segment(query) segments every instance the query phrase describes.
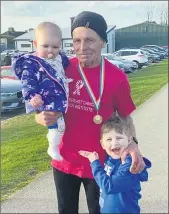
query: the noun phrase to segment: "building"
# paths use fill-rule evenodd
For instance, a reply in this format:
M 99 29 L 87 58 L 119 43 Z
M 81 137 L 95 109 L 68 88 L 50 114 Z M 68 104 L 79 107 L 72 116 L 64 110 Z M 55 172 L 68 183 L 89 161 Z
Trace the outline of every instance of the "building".
M 7 29 L 9 30 L 1 34 L 1 40 L 0 44 L 1 48 L 1 51 L 8 49 L 15 49 L 15 43 L 13 39 L 25 33 L 25 31 L 15 31 L 14 28 L 11 27 Z
M 15 48 L 17 49 L 21 52 L 30 52 L 34 50 L 33 44 L 34 36 L 34 29 L 29 29 L 26 33 L 14 39 L 15 43 Z M 70 27 L 66 28 L 62 28 L 62 50 L 68 54 L 72 54 L 74 53 L 73 48 L 73 44 Z M 104 48 L 102 52 L 105 53 L 111 53 L 115 51 L 115 27 L 117 26 L 111 25 L 109 26 L 108 27 L 107 34 L 108 38 L 108 42 L 105 48 Z M 75 17 L 71 17 L 71 25 Z
M 126 27 L 125 28 L 117 29 L 115 33 L 116 33 L 116 43 L 115 41 L 116 50 L 118 50 L 122 48 L 127 47 L 139 48 L 144 45 L 156 45 L 163 46 L 168 45 L 168 25 L 164 25 L 158 24 L 155 22 L 146 22 L 148 21 L 135 25 Z
M 105 48 L 103 50 L 102 48 L 102 53 L 111 53 L 115 52 L 115 30 L 116 26 L 114 25 L 108 25 L 107 34 L 107 39 L 108 41 Z
M 15 43 L 15 48 L 19 50 L 21 52 L 30 52 L 34 51 L 33 42 L 33 41 L 35 38 L 35 33 L 34 29 L 29 29 L 26 33 L 14 39 Z M 70 28 L 63 28 L 62 31 L 62 49 L 66 52 L 68 53 L 72 51 L 73 49 L 73 47 L 71 35 Z
M 34 29 L 30 28 L 32 29 L 27 30 L 27 32 L 20 36 L 15 38 L 14 40 L 15 42 L 15 47 L 18 51 L 19 49 L 19 52 L 32 52 L 34 49 L 33 45 L 34 35 Z

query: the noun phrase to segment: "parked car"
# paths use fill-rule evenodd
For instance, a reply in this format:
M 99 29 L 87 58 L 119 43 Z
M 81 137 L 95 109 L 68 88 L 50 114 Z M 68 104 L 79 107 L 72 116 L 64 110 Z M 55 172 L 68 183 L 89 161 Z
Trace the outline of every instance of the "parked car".
M 156 52 L 157 53 L 161 54 L 162 56 L 162 58 L 167 58 L 168 57 L 168 53 L 165 49 L 160 47 L 156 45 L 146 45 L 141 47 L 144 48 L 150 49 Z
M 127 68 L 128 66 L 128 72 L 132 72 L 136 70 L 137 68 L 138 70 L 138 66 L 136 62 L 130 60 L 124 59 L 120 57 L 116 56 L 112 56 L 112 57 L 114 60 L 118 60 L 123 63 Z
M 165 50 L 165 52 L 163 51 L 159 51 L 159 50 L 155 48 L 151 48 L 152 51 L 153 49 L 153 51 L 162 55 L 162 59 L 163 59 L 167 58 L 168 54 Z
M 168 51 L 168 46 L 162 46 L 160 47 Z
M 21 89 L 22 87 L 20 80 L 16 80 L 12 71 L 11 66 L 8 66 L 8 68 L 3 67 L 3 68 L 1 67 L 1 105 L 1 112 L 9 111 L 20 108 L 24 108 L 25 107 L 24 100 L 23 98 Z
M 148 59 L 148 62 L 151 63 L 155 63 L 160 61 L 160 56 L 158 55 L 152 54 L 144 50 L 141 50 L 147 55 Z
M 140 49 L 145 51 L 151 54 L 158 56 L 160 59 L 161 61 L 163 59 L 163 55 L 159 53 L 157 53 L 157 52 L 147 48 L 143 48 L 141 47 Z
M 130 73 L 137 69 L 137 64 L 135 62 L 128 60 L 126 60 L 116 56 L 113 56 L 113 54 L 107 53 L 108 54 L 103 54 L 106 58 L 107 56 L 107 59 L 113 62 L 116 61 L 114 62 L 119 62 L 123 64 L 124 68 L 124 72 L 126 73 Z
M 15 80 L 16 79 L 16 75 L 15 77 L 14 72 L 12 72 L 12 67 L 10 66 L 1 66 L 0 71 L 0 75 L 2 78 L 6 78 Z
M 159 46 L 155 45 L 145 45 L 141 47 L 146 48 L 154 48 L 160 51 L 167 51 L 165 49 Z
M 119 68 L 124 72 L 125 72 L 125 68 L 124 64 L 116 60 L 112 60 L 111 56 L 110 56 L 107 54 L 102 54 L 102 57 L 103 55 L 106 59 L 117 67 Z
M 124 50 L 120 50 L 114 53 L 113 56 L 117 56 L 123 58 L 123 59 L 127 59 L 135 62 L 136 63 L 138 68 L 142 68 L 142 66 L 144 66 L 148 65 L 148 60 L 147 56 L 143 53 L 141 49 L 126 49 Z

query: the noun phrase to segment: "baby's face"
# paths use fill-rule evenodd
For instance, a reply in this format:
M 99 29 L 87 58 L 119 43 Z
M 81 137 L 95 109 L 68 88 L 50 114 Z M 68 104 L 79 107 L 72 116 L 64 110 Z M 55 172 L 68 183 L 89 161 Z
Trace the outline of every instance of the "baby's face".
M 61 46 L 61 39 L 57 35 L 51 34 L 49 33 L 51 32 L 43 32 L 43 33 L 38 35 L 35 42 L 36 42 L 36 50 L 37 54 L 39 57 L 48 58 L 56 58 L 56 57 L 59 53 Z
M 118 159 L 122 157 L 121 156 L 123 152 L 128 146 L 130 142 L 129 138 L 128 137 L 125 133 L 121 134 L 116 132 L 115 130 L 112 130 L 107 133 L 103 134 L 101 144 L 103 148 L 109 156 L 110 156 L 114 159 Z

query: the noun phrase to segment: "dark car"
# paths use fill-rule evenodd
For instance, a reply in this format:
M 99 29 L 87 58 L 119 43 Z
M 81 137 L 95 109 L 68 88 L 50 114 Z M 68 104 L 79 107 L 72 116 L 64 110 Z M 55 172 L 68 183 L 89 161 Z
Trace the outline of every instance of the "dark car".
M 144 53 L 147 55 L 148 59 L 148 62 L 151 63 L 155 63 L 160 61 L 161 60 L 159 55 L 151 53 L 150 53 L 144 49 L 141 50 L 145 52 Z
M 168 53 L 165 49 L 160 47 L 156 45 L 144 45 L 146 46 L 142 46 L 142 48 L 150 49 L 156 52 L 157 53 L 161 54 L 163 59 L 168 57 Z
M 163 48 L 159 46 L 155 45 L 145 45 L 141 47 L 146 48 L 153 48 L 159 51 L 161 51 L 165 52 L 166 50 Z
M 164 58 L 162 54 L 158 52 L 151 49 L 146 48 L 142 48 L 141 46 L 141 49 L 151 54 L 154 54 L 160 57 L 160 61 L 161 60 Z

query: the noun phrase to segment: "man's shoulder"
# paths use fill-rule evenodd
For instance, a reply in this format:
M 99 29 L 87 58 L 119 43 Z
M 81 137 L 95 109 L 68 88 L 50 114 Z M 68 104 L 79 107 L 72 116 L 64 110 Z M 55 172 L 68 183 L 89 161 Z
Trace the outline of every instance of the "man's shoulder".
M 71 65 L 73 65 L 78 64 L 78 60 L 76 56 L 73 57 L 69 59 Z
M 77 69 L 78 62 L 77 57 L 71 57 L 73 58 L 69 58 L 69 64 L 67 68 L 65 70 L 66 72 L 70 72 L 70 71 L 75 69 L 76 67 Z
M 110 62 L 106 59 L 105 60 L 105 68 L 106 72 L 109 77 L 112 77 L 112 80 L 116 80 L 117 82 L 117 80 L 122 81 L 127 79 L 127 75 L 120 69 L 115 65 Z

